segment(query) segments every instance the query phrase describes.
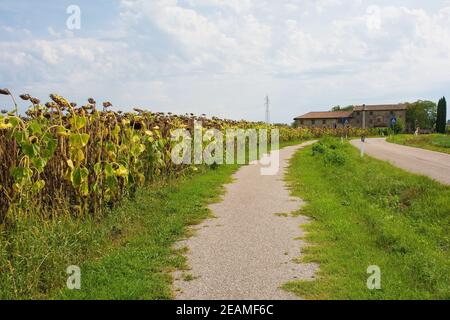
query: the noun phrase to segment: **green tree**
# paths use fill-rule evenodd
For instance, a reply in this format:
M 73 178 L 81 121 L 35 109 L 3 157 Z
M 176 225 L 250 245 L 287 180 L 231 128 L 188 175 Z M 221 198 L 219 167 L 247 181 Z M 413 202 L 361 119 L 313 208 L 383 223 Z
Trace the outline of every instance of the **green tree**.
M 447 116 L 446 112 L 447 110 L 447 106 L 445 97 L 444 97 L 439 100 L 437 108 L 437 110 L 436 131 L 439 133 L 443 133 L 443 135 L 446 131 L 446 126 Z
M 334 106 L 331 110 L 333 112 L 340 111 L 341 109 L 340 105 L 336 105 L 338 106 Z
M 335 112 L 336 111 L 353 111 L 354 107 L 353 105 L 345 106 L 347 107 L 342 107 L 338 105 L 338 106 L 333 107 L 331 111 Z
M 403 120 L 399 118 L 396 123 L 392 128 L 395 134 L 399 134 L 404 132 L 405 130 L 405 124 Z
M 426 129 L 433 130 L 436 122 L 436 102 L 419 100 L 413 103 L 408 103 L 408 108 L 406 114 L 406 124 L 409 130 L 414 130 L 418 125 L 422 129 Z

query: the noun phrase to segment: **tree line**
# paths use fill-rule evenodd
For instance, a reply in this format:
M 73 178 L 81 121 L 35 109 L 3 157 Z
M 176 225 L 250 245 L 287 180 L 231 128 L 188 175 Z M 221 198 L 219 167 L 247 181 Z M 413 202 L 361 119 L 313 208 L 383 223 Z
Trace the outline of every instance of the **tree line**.
M 439 100 L 438 104 L 432 101 L 424 100 L 419 100 L 413 103 L 408 103 L 408 108 L 406 114 L 406 120 L 408 129 L 411 130 L 418 128 L 426 130 L 435 131 L 438 133 L 446 133 L 447 117 L 446 112 L 447 106 L 445 96 Z

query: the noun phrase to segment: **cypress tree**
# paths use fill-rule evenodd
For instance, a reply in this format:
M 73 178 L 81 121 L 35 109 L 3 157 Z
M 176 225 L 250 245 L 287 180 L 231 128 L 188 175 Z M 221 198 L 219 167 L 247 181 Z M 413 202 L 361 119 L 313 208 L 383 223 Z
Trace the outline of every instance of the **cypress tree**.
M 445 97 L 444 97 L 439 100 L 439 102 L 437 108 L 437 110 L 436 131 L 439 133 L 445 133 L 446 129 L 446 124 L 447 116 L 446 112 L 447 106 Z

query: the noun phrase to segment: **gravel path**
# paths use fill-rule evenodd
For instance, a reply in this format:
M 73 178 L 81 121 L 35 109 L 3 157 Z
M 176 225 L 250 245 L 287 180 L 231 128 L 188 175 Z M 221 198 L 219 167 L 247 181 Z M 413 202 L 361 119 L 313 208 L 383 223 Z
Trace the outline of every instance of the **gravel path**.
M 387 161 L 396 166 L 411 172 L 428 176 L 444 184 L 450 185 L 450 155 L 418 148 L 389 143 L 383 138 L 375 138 L 371 139 L 367 139 L 365 145 L 365 150 L 367 154 L 376 158 Z M 360 148 L 361 144 L 360 140 L 355 140 L 350 142 L 355 146 Z
M 280 172 L 274 176 L 261 176 L 260 165 L 243 166 L 234 176 L 234 182 L 226 186 L 226 192 L 221 202 L 209 206 L 215 218 L 209 219 L 195 228 L 196 232 L 194 236 L 177 244 L 178 247 L 188 247 L 188 264 L 192 269 L 184 272 L 180 271 L 175 273 L 174 289 L 177 299 L 195 300 L 204 299 L 216 300 L 245 299 L 299 299 L 294 295 L 279 288 L 288 281 L 298 279 L 313 279 L 317 266 L 313 264 L 298 264 L 292 260 L 300 256 L 301 248 L 306 245 L 302 240 L 295 239 L 303 235 L 300 225 L 307 222 L 306 216 L 293 217 L 287 214 L 299 209 L 302 204 L 301 199 L 291 197 L 283 180 L 284 173 L 290 157 L 300 148 L 310 143 L 285 148 L 280 151 Z M 187 279 L 186 274 L 192 275 L 193 279 Z

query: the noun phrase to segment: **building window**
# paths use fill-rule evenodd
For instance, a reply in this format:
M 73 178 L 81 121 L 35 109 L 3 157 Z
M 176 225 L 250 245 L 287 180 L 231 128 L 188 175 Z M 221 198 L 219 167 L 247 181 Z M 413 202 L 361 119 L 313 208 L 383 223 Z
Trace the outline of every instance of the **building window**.
M 304 120 L 300 120 L 300 124 L 303 125 L 304 125 Z
M 370 113 L 371 117 L 373 114 L 372 110 Z
M 321 122 L 325 125 L 326 124 L 326 120 L 324 120 Z
M 313 120 L 311 121 L 312 125 L 315 125 L 315 120 Z
M 394 111 L 390 111 L 390 115 L 394 115 Z

